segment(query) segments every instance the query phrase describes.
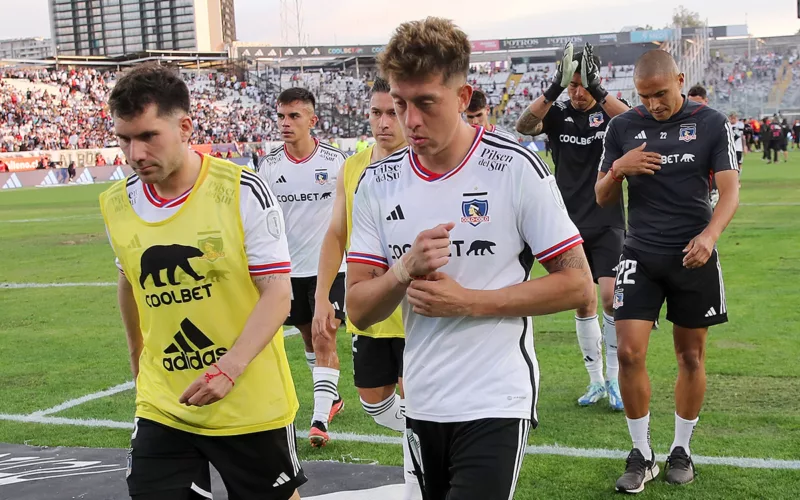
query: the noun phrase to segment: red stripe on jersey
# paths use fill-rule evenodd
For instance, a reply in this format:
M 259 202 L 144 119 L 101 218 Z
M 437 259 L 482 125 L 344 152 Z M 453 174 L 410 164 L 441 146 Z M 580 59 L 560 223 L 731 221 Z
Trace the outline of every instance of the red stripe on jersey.
M 152 185 L 143 183 L 143 190 L 145 194 L 145 197 L 150 203 L 158 208 L 171 208 L 180 205 L 187 199 L 191 192 L 193 187 L 189 189 L 175 199 L 167 199 L 160 196 Z
M 419 160 L 418 156 L 409 147 L 409 156 L 412 169 L 421 179 L 431 182 L 450 178 L 459 172 L 467 163 L 479 145 L 485 130 L 483 127 L 476 127 L 476 132 L 472 146 L 465 157 L 457 167 L 447 172 L 440 174 L 432 172 L 424 167 Z
M 346 261 L 348 263 L 355 263 L 371 265 L 386 270 L 390 269 L 388 265 L 378 261 L 364 259 L 353 257 L 348 257 Z
M 702 108 L 706 106 L 706 105 L 701 103 L 699 107 L 689 115 L 692 116 L 702 109 Z
M 580 234 L 574 236 L 565 240 L 558 244 L 543 251 L 536 255 L 537 260 L 541 263 L 551 259 L 578 245 L 583 243 L 583 240 Z
M 298 159 L 291 155 L 288 151 L 285 144 L 283 145 L 285 155 L 289 161 L 296 164 L 300 164 L 308 162 L 315 154 L 319 148 L 319 141 L 314 137 L 315 147 L 311 154 L 306 157 L 302 159 Z

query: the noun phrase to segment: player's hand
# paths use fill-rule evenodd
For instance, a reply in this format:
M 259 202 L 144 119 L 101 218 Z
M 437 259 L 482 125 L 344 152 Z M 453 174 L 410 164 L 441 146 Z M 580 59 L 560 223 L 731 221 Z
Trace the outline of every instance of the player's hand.
M 407 299 L 414 312 L 429 317 L 440 317 L 469 316 L 470 310 L 467 299 L 468 290 L 463 287 L 445 273 L 439 272 L 433 272 L 425 278 L 412 281 L 407 291 Z
M 329 340 L 334 338 L 339 325 L 339 321 L 335 316 L 335 311 L 332 305 L 327 299 L 316 301 L 315 310 L 312 325 L 312 337 L 323 337 Z
M 447 264 L 451 253 L 450 246 L 450 231 L 455 227 L 455 223 L 449 222 L 419 233 L 412 245 L 410 251 L 402 257 L 408 273 L 413 277 L 426 276 Z
M 582 84 L 589 92 L 596 101 L 601 102 L 604 100 L 608 93 L 601 84 L 602 80 L 600 74 L 600 69 L 593 53 L 593 45 L 586 43 L 582 56 L 580 65 L 581 71 L 581 78 Z
M 624 155 L 613 164 L 614 175 L 619 176 L 654 175 L 657 171 L 661 169 L 661 155 L 657 153 L 643 151 L 648 143 L 644 142 L 638 147 L 631 150 Z
M 568 42 L 565 46 L 560 63 L 557 67 L 556 73 L 550 87 L 543 94 L 545 98 L 548 102 L 552 102 L 556 101 L 563 91 L 569 84 L 574 74 L 578 68 L 578 61 L 573 61 L 573 57 L 574 51 L 572 43 Z
M 568 42 L 565 46 L 558 72 L 556 77 L 560 77 L 559 82 L 561 87 L 566 88 L 570 83 L 574 74 L 578 70 L 579 62 L 573 60 L 574 54 L 574 48 L 572 43 Z
M 716 242 L 715 238 L 704 231 L 690 241 L 688 245 L 683 250 L 684 255 L 683 264 L 686 269 L 693 269 L 701 267 L 705 265 L 713 252 Z
M 223 355 L 217 363 L 217 368 L 213 366 L 210 367 L 193 381 L 180 397 L 179 402 L 187 406 L 195 406 L 200 407 L 214 403 L 222 399 L 230 392 L 233 387 L 233 383 L 224 375 L 219 373 L 220 370 L 229 376 L 235 381 L 240 373 L 231 362 L 229 364 Z M 207 379 L 206 374 L 214 378 Z

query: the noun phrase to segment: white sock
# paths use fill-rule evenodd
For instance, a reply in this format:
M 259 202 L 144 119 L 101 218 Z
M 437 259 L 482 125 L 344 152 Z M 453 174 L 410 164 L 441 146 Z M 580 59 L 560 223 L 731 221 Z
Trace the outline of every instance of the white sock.
M 604 312 L 603 315 L 603 334 L 605 342 L 606 352 L 606 380 L 612 380 L 617 379 L 619 368 L 617 354 L 617 339 L 615 321 L 613 317 Z
M 404 411 L 401 410 L 401 399 L 398 394 L 394 394 L 380 403 L 372 404 L 368 403 L 361 399 L 362 408 L 380 425 L 399 432 L 405 432 L 405 422 Z
M 647 461 L 648 460 L 652 459 L 652 449 L 650 443 L 650 414 L 648 411 L 648 414 L 638 419 L 634 419 L 626 418 L 629 432 L 633 442 L 633 447 L 639 450 Z
M 689 445 L 696 425 L 699 419 L 699 417 L 692 420 L 685 420 L 676 413 L 675 416 L 675 437 L 670 449 L 670 453 L 675 448 L 679 446 L 683 447 L 689 457 L 690 453 Z
M 316 354 L 313 352 L 305 352 L 306 361 L 309 368 L 312 372 L 312 374 L 316 364 Z
M 319 421 L 328 424 L 331 408 L 334 401 L 339 397 L 337 388 L 340 370 L 324 367 L 316 367 L 313 369 L 314 391 L 314 409 L 312 421 Z
M 587 371 L 589 374 L 591 383 L 604 383 L 603 374 L 602 345 L 602 334 L 597 315 L 588 318 L 580 318 L 576 317 L 576 328 L 579 345 L 582 353 Z

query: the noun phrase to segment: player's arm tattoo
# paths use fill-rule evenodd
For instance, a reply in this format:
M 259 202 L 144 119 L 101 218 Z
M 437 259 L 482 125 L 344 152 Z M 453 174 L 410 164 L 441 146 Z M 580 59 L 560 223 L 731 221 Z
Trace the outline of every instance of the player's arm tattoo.
M 371 277 L 374 279 L 375 278 L 377 278 L 382 275 L 375 269 L 373 268 L 370 272 Z
M 275 281 L 290 281 L 290 276 L 285 273 L 280 273 L 278 274 L 270 274 L 262 276 L 257 276 L 252 278 L 253 283 L 257 286 L 259 285 L 271 283 Z
M 518 120 L 516 126 L 517 131 L 522 134 L 535 136 L 541 133 L 543 125 L 542 124 L 542 118 L 538 117 L 531 112 L 530 107 L 527 107 Z
M 582 271 L 581 276 L 585 277 L 591 274 L 589 266 L 582 248 L 580 246 L 571 249 L 553 258 L 542 263 L 543 267 L 550 273 L 552 273 L 568 269 L 577 269 Z

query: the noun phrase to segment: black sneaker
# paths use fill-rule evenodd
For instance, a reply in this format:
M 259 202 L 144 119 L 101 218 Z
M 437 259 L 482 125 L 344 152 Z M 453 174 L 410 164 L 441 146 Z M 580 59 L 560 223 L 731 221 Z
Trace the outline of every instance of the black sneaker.
M 665 464 L 666 473 L 665 478 L 667 483 L 679 485 L 691 483 L 694 479 L 695 473 L 693 463 L 683 447 L 676 447 L 670 454 Z
M 651 449 L 652 460 L 646 460 L 638 448 L 634 448 L 627 457 L 625 473 L 616 481 L 616 491 L 633 494 L 643 491 L 645 483 L 655 478 L 659 472 L 658 465 L 655 463 L 654 456 Z

